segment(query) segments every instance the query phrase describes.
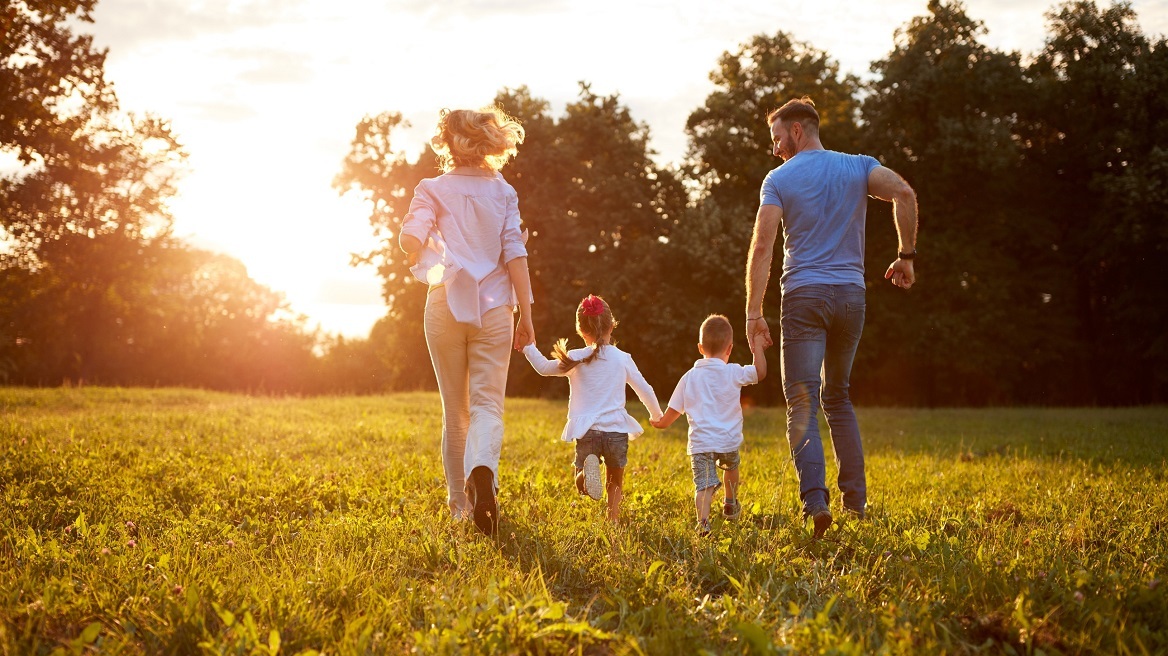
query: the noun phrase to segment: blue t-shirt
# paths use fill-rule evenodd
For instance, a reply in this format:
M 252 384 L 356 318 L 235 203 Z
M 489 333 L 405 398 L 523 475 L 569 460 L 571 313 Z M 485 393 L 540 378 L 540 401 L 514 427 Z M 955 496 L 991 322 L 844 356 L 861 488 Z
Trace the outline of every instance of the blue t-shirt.
M 800 153 L 766 175 L 761 191 L 761 205 L 778 205 L 783 211 L 783 266 L 780 284 L 783 293 L 810 284 L 854 284 L 864 287 L 864 246 L 869 173 L 881 164 L 871 156 L 846 154 L 827 150 L 808 150 Z

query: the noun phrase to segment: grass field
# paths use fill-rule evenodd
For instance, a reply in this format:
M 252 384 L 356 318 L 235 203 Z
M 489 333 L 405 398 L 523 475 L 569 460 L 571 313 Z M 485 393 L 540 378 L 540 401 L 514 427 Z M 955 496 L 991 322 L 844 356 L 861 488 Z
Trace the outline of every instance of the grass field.
M 566 403 L 509 399 L 501 475 L 502 532 L 497 544 L 446 518 L 438 443 L 440 412 L 436 395 L 273 400 L 184 390 L 0 389 L 0 654 L 100 653 L 617 653 L 1163 653 L 1168 651 L 1168 526 L 1168 409 L 860 410 L 872 506 L 868 520 L 837 524 L 823 541 L 813 541 L 797 516 L 797 491 L 779 409 L 748 409 L 743 457 L 743 522 L 716 523 L 709 539 L 694 536 L 684 421 L 667 432 L 651 431 L 631 445 L 622 525 L 607 524 L 601 504 L 577 497 L 569 481 L 571 448 L 557 441 Z

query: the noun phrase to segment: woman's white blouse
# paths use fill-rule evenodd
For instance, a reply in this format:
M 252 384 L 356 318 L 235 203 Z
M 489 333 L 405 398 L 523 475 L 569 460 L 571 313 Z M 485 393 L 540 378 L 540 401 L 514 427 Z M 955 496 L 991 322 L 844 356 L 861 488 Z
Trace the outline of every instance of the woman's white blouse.
M 580 364 L 566 372 L 561 370 L 559 361 L 544 357 L 532 343 L 522 350 L 535 370 L 543 376 L 563 376 L 569 378 L 570 392 L 567 422 L 561 436 L 562 441 L 570 442 L 580 438 L 590 429 L 627 433 L 633 440 L 643 432 L 641 425 L 628 414 L 625 405 L 625 385 L 630 385 L 655 421 L 663 415 L 653 389 L 646 381 L 629 354 L 612 345 L 604 346 L 596 359 L 586 364 Z M 591 354 L 593 349 L 589 347 L 570 351 L 568 355 L 572 360 L 582 360 Z
M 506 265 L 510 260 L 527 255 L 522 233 L 517 195 L 514 189 L 499 173 L 468 167 L 459 167 L 440 176 L 423 180 L 418 184 L 402 227 L 403 233 L 418 239 L 424 246 L 417 264 L 411 270 L 418 279 L 432 286 L 445 285 L 447 289 L 447 303 L 456 321 L 481 327 L 481 316 L 493 308 L 517 303 Z

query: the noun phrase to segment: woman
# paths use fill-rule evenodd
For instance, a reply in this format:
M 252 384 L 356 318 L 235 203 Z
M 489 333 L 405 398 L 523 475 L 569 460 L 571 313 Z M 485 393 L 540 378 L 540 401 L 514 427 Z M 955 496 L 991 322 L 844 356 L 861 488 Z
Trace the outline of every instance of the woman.
M 498 107 L 443 112 L 431 143 L 444 173 L 417 185 L 398 243 L 409 256 L 415 276 L 430 285 L 425 312 L 425 333 L 444 408 L 442 446 L 449 507 L 456 520 L 471 515 L 478 529 L 491 536 L 499 525 L 496 496 L 503 427 L 504 396 L 511 347 L 518 349 L 535 339 L 529 310 L 533 299 L 516 192 L 498 173 L 524 139 L 524 129 Z M 513 330 L 511 320 L 514 305 L 519 307 L 518 325 Z

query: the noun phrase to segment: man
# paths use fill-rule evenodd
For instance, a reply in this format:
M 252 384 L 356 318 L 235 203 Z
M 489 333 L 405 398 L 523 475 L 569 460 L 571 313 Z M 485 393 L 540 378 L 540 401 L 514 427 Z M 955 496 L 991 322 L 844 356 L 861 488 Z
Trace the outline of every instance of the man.
M 862 518 L 867 504 L 863 451 L 858 425 L 849 394 L 850 373 L 864 323 L 865 306 L 864 247 L 867 195 L 892 202 L 899 243 L 898 256 L 883 276 L 904 290 L 913 286 L 917 218 L 916 197 L 908 183 L 873 158 L 825 150 L 819 138 L 819 116 L 809 97 L 790 101 L 767 116 L 773 140 L 773 154 L 785 160 L 764 179 L 749 256 L 747 275 L 747 339 L 761 332 L 773 344 L 762 308 L 780 223 L 783 231 L 783 263 L 781 279 L 781 373 L 787 408 L 787 433 L 798 477 L 804 517 L 813 519 L 815 538 L 821 537 L 833 522 L 825 479 L 825 459 L 816 416 L 816 406 L 822 404 L 839 467 L 838 483 L 844 509 Z

